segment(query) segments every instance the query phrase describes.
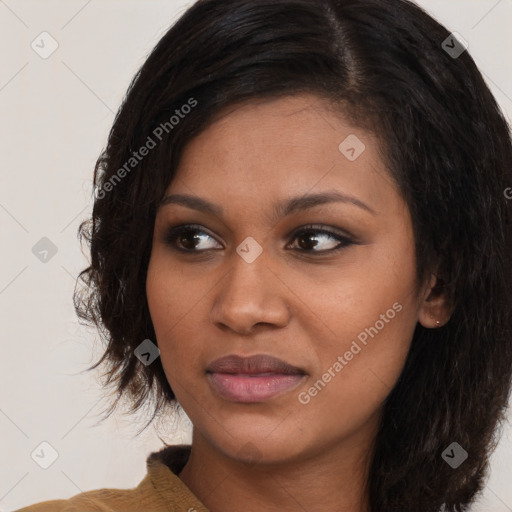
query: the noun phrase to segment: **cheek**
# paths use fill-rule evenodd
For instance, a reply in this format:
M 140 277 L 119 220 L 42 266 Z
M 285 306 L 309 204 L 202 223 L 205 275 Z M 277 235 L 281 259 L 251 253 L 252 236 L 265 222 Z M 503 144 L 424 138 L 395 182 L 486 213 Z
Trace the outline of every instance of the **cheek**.
M 149 264 L 146 281 L 146 292 L 149 310 L 154 328 L 158 338 L 160 334 L 170 327 L 171 316 L 169 313 L 173 310 L 175 305 L 172 299 L 173 295 L 171 290 L 173 290 L 176 284 L 169 280 L 170 275 L 162 275 L 163 270 L 159 264 L 157 259 L 153 255 Z
M 206 288 L 196 282 L 198 278 L 192 273 L 185 275 L 180 271 L 180 267 L 159 247 L 155 247 L 149 263 L 146 281 L 146 293 L 151 317 L 156 333 L 164 335 L 163 339 L 171 334 L 174 330 L 187 316 L 194 306 L 205 294 Z
M 208 291 L 211 287 L 202 282 L 199 276 L 191 273 L 185 277 L 174 264 L 167 263 L 169 258 L 162 257 L 157 250 L 152 257 L 149 264 L 146 282 L 146 292 L 151 318 L 160 350 L 163 368 L 170 383 L 177 378 L 181 380 L 180 375 L 192 375 L 192 370 L 198 373 L 200 366 L 196 360 L 201 351 L 198 345 L 198 332 L 205 327 L 202 323 L 209 317 L 203 309 Z
M 152 322 L 158 342 L 162 360 L 165 370 L 167 365 L 169 346 L 168 340 L 172 338 L 175 334 L 176 329 L 179 328 L 179 321 L 186 315 L 186 299 L 187 295 L 178 294 L 177 291 L 182 285 L 176 273 L 166 270 L 164 262 L 159 256 L 158 252 L 152 255 L 149 265 L 146 282 L 146 290 L 148 305 Z
M 315 347 L 318 364 L 315 372 L 299 391 L 298 400 L 302 404 L 302 411 L 308 419 L 307 424 L 320 435 L 326 430 L 334 435 L 338 431 L 350 432 L 359 428 L 378 412 L 397 381 L 406 359 L 415 326 L 414 305 L 408 301 L 389 303 L 389 300 L 377 300 L 373 297 L 374 302 L 371 306 L 367 303 L 364 310 L 355 308 L 348 311 L 344 317 L 338 309 L 337 320 L 333 330 L 338 335 L 336 340 L 320 344 Z M 323 418 L 320 423 L 314 418 Z
M 355 411 L 359 411 L 362 419 L 384 400 L 395 384 L 404 365 L 417 322 L 418 307 L 415 293 L 415 255 L 404 245 L 401 252 L 394 250 L 384 251 L 380 246 L 353 265 L 350 272 L 331 280 L 315 293 L 309 293 L 311 310 L 322 312 L 322 318 L 328 329 L 323 329 L 324 335 L 320 336 L 310 333 L 311 339 L 322 339 L 314 347 L 317 363 L 315 370 L 305 389 L 304 401 L 310 399 L 316 401 L 316 407 L 329 407 L 330 402 L 339 413 L 348 406 Z
M 325 313 L 329 328 L 321 338 L 323 342 L 317 343 L 314 349 L 318 360 L 318 372 L 327 372 L 337 361 L 342 365 L 345 378 L 357 380 L 364 373 L 372 371 L 381 376 L 383 382 L 393 385 L 393 379 L 399 372 L 405 360 L 416 324 L 416 309 L 414 301 L 409 297 L 401 295 L 397 288 L 386 293 L 360 294 L 355 298 L 347 294 L 344 298 L 338 297 L 332 306 Z M 338 374 L 342 371 L 337 364 Z M 322 301 L 326 302 L 326 294 Z

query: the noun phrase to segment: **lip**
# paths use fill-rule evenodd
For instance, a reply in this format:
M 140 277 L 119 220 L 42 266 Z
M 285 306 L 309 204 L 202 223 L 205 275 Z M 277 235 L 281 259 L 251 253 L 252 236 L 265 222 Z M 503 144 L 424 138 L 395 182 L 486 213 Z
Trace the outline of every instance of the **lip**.
M 250 403 L 266 401 L 278 395 L 297 387 L 306 375 L 305 371 L 273 356 L 259 354 L 248 357 L 233 355 L 226 356 L 215 360 L 209 364 L 206 370 L 208 380 L 213 389 L 223 398 L 229 401 Z

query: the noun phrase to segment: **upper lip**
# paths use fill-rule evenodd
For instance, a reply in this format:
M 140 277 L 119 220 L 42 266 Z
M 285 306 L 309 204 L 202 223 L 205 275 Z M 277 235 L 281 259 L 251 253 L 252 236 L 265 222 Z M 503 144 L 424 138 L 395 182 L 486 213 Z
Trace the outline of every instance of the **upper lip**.
M 236 355 L 229 355 L 216 359 L 209 364 L 206 370 L 209 373 L 253 374 L 267 373 L 284 374 L 305 374 L 305 371 L 271 355 L 258 354 L 249 357 L 245 357 Z

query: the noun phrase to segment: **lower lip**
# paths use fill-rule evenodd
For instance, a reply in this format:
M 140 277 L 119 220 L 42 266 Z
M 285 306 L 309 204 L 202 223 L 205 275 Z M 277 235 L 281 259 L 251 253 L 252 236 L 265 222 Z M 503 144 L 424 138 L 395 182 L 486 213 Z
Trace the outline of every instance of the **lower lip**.
M 293 389 L 304 379 L 305 375 L 301 374 L 257 374 L 253 375 L 241 374 L 213 373 L 208 373 L 208 378 L 215 391 L 222 397 L 230 401 L 251 403 L 268 400 L 286 391 Z

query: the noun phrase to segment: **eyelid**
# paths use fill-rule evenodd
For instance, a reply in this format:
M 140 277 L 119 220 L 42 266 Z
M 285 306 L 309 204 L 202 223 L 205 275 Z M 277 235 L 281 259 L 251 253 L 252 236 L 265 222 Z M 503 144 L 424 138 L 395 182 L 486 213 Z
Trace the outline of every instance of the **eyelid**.
M 295 236 L 305 231 L 316 231 L 322 233 L 329 234 L 336 238 L 340 238 L 351 242 L 355 244 L 359 243 L 359 240 L 352 234 L 346 230 L 342 230 L 339 228 L 332 227 L 327 225 L 317 224 L 308 224 L 296 228 L 287 236 Z

